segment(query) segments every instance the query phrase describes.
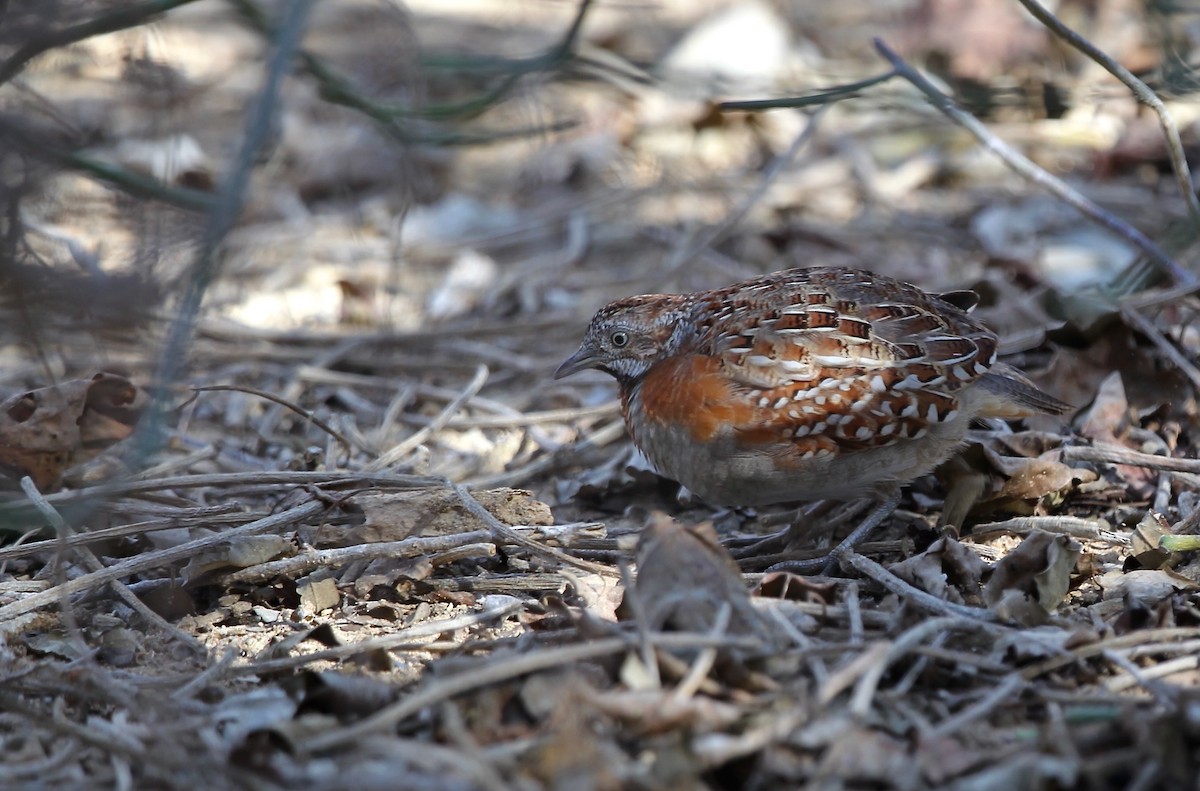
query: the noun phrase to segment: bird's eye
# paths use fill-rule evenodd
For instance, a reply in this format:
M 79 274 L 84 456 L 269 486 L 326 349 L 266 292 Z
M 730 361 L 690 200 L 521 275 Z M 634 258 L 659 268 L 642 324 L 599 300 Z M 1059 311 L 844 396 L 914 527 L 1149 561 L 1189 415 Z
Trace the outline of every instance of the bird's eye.
M 629 342 L 630 338 L 628 332 L 621 330 L 617 330 L 612 333 L 610 337 L 611 342 L 614 347 L 619 348 L 625 347 Z

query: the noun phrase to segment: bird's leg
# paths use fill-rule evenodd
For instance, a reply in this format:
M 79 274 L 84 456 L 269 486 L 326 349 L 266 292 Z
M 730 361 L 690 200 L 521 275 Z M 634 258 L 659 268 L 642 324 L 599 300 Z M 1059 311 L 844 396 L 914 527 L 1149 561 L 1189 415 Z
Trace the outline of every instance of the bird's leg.
M 839 558 L 863 540 L 890 516 L 899 504 L 901 496 L 899 488 L 895 488 L 873 509 L 863 521 L 826 556 L 807 560 L 784 561 L 770 566 L 766 572 L 785 571 L 805 574 L 814 573 L 827 574 Z
M 773 553 L 802 543 L 812 528 L 812 520 L 831 511 L 836 503 L 830 500 L 821 500 L 798 509 L 794 509 L 778 514 L 766 515 L 760 519 L 760 524 L 771 525 L 782 523 L 788 525 L 782 529 L 761 537 L 733 551 L 734 558 L 750 558 Z M 842 516 L 834 520 L 832 524 L 840 523 L 846 518 Z

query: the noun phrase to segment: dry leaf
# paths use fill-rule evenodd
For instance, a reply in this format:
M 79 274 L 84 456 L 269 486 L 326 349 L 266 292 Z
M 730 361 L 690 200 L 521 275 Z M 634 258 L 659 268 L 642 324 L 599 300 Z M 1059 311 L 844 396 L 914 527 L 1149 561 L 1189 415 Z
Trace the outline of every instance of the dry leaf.
M 296 586 L 301 605 L 306 608 L 308 612 L 314 614 L 337 606 L 340 602 L 341 598 L 335 581 L 327 570 L 321 569 L 296 581 Z
M 1200 590 L 1200 586 L 1194 581 L 1173 571 L 1161 569 L 1147 569 L 1124 572 L 1120 571 L 1109 572 L 1096 579 L 1103 591 L 1104 600 L 1133 597 L 1147 606 L 1152 606 L 1162 600 L 1178 592 L 1188 592 Z
M 655 512 L 638 540 L 638 572 L 633 594 L 637 596 L 652 627 L 698 632 L 709 632 L 716 622 L 718 611 L 727 605 L 731 609 L 727 632 L 731 634 L 769 634 L 754 607 L 738 566 L 726 549 L 719 544 L 715 530 L 709 521 L 687 528 L 664 514 Z
M 980 583 L 984 569 L 983 561 L 973 552 L 953 538 L 943 537 L 934 542 L 923 552 L 889 567 L 890 572 L 938 598 L 964 604 L 969 599 L 977 599 L 980 593 Z
M 985 602 L 1000 617 L 1028 627 L 1044 623 L 1066 595 L 1070 584 L 1070 575 L 1081 552 L 1081 546 L 1068 536 L 1056 535 L 1041 531 L 1034 531 L 1016 548 L 998 562 L 984 591 Z
M 28 475 L 41 492 L 52 492 L 60 488 L 63 474 L 69 466 L 90 457 L 131 434 L 146 400 L 145 394 L 128 380 L 113 374 L 100 373 L 89 379 L 79 379 L 17 395 L 0 404 L 0 472 L 17 479 Z

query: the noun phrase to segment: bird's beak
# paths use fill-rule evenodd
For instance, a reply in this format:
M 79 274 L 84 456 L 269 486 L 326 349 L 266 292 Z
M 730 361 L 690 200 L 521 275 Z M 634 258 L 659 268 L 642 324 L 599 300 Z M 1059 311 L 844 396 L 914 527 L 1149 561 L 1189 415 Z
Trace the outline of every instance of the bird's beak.
M 595 366 L 599 360 L 586 345 L 585 345 L 560 365 L 555 372 L 553 378 L 557 380 Z

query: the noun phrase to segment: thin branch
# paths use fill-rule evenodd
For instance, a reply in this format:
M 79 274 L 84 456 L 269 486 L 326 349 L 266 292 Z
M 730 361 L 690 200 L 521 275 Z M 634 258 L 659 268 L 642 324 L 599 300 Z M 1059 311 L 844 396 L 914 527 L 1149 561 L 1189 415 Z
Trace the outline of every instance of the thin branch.
M 1018 0 L 1036 19 L 1060 38 L 1093 60 L 1129 88 L 1137 100 L 1153 110 L 1157 115 L 1166 140 L 1168 153 L 1177 183 L 1186 203 L 1194 231 L 1200 232 L 1200 205 L 1191 176 L 1177 126 L 1161 99 L 1143 82 L 1131 72 L 1085 38 L 1065 25 L 1048 10 L 1035 0 Z
M 353 442 L 344 435 L 318 417 L 314 413 L 283 397 L 260 389 L 247 386 L 235 385 L 210 385 L 192 387 L 193 392 L 218 391 L 230 391 L 250 394 L 278 404 L 301 416 L 342 443 L 347 451 L 355 447 L 366 453 L 371 453 L 370 449 Z
M 174 563 L 191 557 L 197 553 L 242 536 L 253 535 L 300 522 L 320 513 L 326 508 L 325 503 L 310 501 L 293 509 L 226 531 L 214 534 L 166 549 L 137 555 L 108 567 L 68 580 L 62 584 L 15 601 L 0 607 L 0 624 L 53 603 L 60 597 L 95 588 L 140 572 Z
M 205 294 L 220 270 L 219 247 L 240 215 L 252 171 L 260 153 L 271 137 L 282 86 L 300 43 L 313 0 L 292 0 L 283 11 L 273 53 L 268 61 L 266 80 L 259 97 L 249 112 L 241 147 L 236 159 L 219 192 L 219 203 L 209 213 L 200 245 L 187 277 L 187 284 L 161 354 L 152 389 L 151 404 L 141 422 L 136 436 L 135 457 L 145 460 L 162 446 L 165 432 L 164 427 L 168 404 L 168 390 L 184 369 L 187 348 L 195 331 L 196 320 Z
M 927 97 L 936 109 L 964 128 L 1019 175 L 1044 188 L 1101 226 L 1129 241 L 1151 259 L 1177 282 L 1183 284 L 1197 284 L 1197 277 L 1176 262 L 1154 242 L 1137 229 L 1112 214 L 1058 178 L 1049 173 L 993 134 L 984 124 L 959 107 L 918 71 L 912 67 L 880 39 L 874 41 L 878 52 L 890 62 L 898 75 L 911 83 Z
M 88 38 L 139 26 L 174 8 L 195 2 L 195 0 L 151 0 L 142 4 L 118 9 L 112 12 L 57 31 L 50 31 L 24 44 L 12 55 L 0 64 L 0 84 L 4 84 L 20 73 L 30 61 L 49 50 L 73 44 Z
M 829 104 L 835 101 L 859 95 L 862 90 L 885 82 L 897 76 L 897 72 L 893 70 L 873 77 L 823 90 L 800 97 L 785 97 L 774 99 L 721 102 L 716 108 L 721 111 L 757 111 L 771 109 L 791 109 Z
M 1176 458 L 1134 451 L 1123 447 L 1107 444 L 1089 446 L 1067 446 L 1062 449 L 1062 461 L 1067 462 L 1083 461 L 1094 462 L 1103 462 L 1141 466 L 1149 469 L 1191 473 L 1200 473 L 1200 460 Z

